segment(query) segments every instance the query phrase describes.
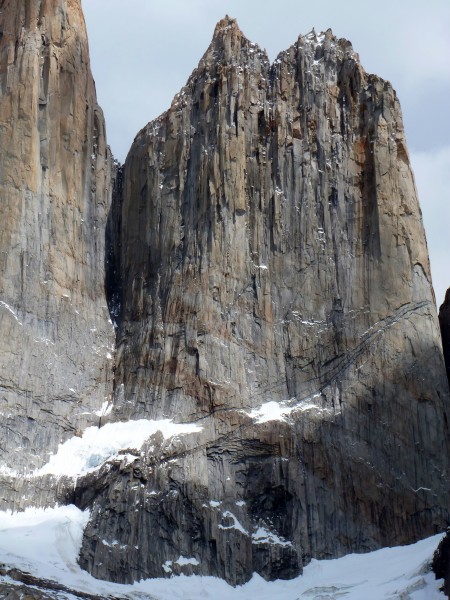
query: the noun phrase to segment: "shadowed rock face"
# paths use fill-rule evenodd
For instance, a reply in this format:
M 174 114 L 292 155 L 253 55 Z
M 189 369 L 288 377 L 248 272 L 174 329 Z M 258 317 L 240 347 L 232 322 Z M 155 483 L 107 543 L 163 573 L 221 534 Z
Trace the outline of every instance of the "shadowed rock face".
M 106 145 L 103 115 L 96 102 L 95 89 L 90 70 L 86 30 L 79 0 L 40 0 L 32 1 L 1 0 L 0 5 L 0 244 L 0 411 L 2 426 L 0 457 L 3 467 L 24 472 L 45 463 L 60 441 L 99 419 L 93 412 L 99 409 L 110 391 L 111 365 L 107 355 L 114 338 L 104 295 L 104 233 L 111 192 L 111 158 Z
M 444 579 L 443 593 L 450 599 L 450 532 L 448 531 L 445 537 L 441 541 L 433 557 L 432 567 L 437 579 Z
M 265 53 L 245 38 L 234 20 L 228 18 L 218 23 L 211 45 L 168 111 L 139 132 L 124 166 L 110 216 L 108 284 L 111 310 L 118 325 L 113 419 L 168 418 L 200 424 L 203 432 L 166 442 L 154 437 L 134 459 L 105 474 L 97 489 L 92 481 L 78 482 L 77 503 L 94 509 L 85 534 L 80 562 L 96 576 L 122 581 L 186 572 L 217 575 L 234 584 L 245 582 L 254 570 L 266 578 L 293 577 L 311 557 L 324 558 L 409 542 L 443 528 L 448 520 L 449 397 L 430 276 L 426 243 L 396 95 L 389 83 L 364 72 L 350 43 L 328 33 L 301 37 L 271 65 Z M 179 556 L 193 559 L 180 566 Z
M 446 293 L 445 299 L 443 303 L 440 307 L 439 318 L 442 339 L 444 358 L 447 372 L 447 376 L 450 383 L 450 289 L 448 289 Z
M 434 556 L 433 563 L 433 569 L 438 579 L 444 578 L 444 592 L 450 599 L 450 531 L 447 531 L 447 535 L 442 540 Z M 444 356 L 448 380 L 450 381 L 450 287 L 446 293 L 445 299 L 443 303 L 440 307 L 439 316 L 439 320 L 442 338 Z

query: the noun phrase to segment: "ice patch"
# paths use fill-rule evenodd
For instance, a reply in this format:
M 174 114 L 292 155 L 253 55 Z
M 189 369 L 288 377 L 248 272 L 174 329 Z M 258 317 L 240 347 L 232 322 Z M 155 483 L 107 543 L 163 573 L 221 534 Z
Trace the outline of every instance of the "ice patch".
M 108 460 L 117 455 L 120 450 L 129 449 L 139 449 L 148 438 L 157 432 L 161 432 L 165 440 L 175 436 L 199 432 L 203 427 L 188 423 L 181 424 L 173 423 L 171 419 L 157 420 L 140 420 L 105 424 L 102 428 L 90 427 L 86 429 L 81 437 L 74 437 L 59 445 L 57 453 L 51 456 L 48 463 L 32 474 L 36 476 L 47 474 L 76 477 L 98 468 Z

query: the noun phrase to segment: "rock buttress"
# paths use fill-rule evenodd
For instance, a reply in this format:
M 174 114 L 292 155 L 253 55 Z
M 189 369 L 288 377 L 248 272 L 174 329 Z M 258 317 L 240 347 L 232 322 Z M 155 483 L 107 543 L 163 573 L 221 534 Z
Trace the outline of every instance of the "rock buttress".
M 28 1 L 3 0 L 0 4 L 0 206 L 2 226 L 0 232 L 0 341 L 1 349 L 0 394 L 1 432 L 0 457 L 6 470 L 26 472 L 46 462 L 61 440 L 76 434 L 89 424 L 99 423 L 96 414 L 112 390 L 111 362 L 108 358 L 114 338 L 104 295 L 104 231 L 111 193 L 112 160 L 106 144 L 103 114 L 96 101 L 95 86 L 90 72 L 87 36 L 80 0 L 50 0 Z

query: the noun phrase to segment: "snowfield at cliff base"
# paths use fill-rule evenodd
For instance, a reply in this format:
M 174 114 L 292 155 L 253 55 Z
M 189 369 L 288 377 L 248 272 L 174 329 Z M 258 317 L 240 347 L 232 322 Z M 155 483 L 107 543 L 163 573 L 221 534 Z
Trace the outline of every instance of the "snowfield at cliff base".
M 41 579 L 53 580 L 76 592 L 85 592 L 99 596 L 135 600 L 141 599 L 170 600 L 178 599 L 189 600 L 209 599 L 220 600 L 324 600 L 343 598 L 347 600 L 380 600 L 384 599 L 433 600 L 445 600 L 445 595 L 439 591 L 443 581 L 437 581 L 430 569 L 430 561 L 442 536 L 437 535 L 408 546 L 387 548 L 364 555 L 348 555 L 340 559 L 323 561 L 313 560 L 304 570 L 303 575 L 293 580 L 268 582 L 256 575 L 245 585 L 233 588 L 222 580 L 210 577 L 190 576 L 175 576 L 168 579 L 145 580 L 131 585 L 120 585 L 95 579 L 79 567 L 77 563 L 84 528 L 89 518 L 89 511 L 82 512 L 73 505 L 48 509 L 31 509 L 18 513 L 0 512 L 0 563 L 29 573 Z M 46 591 L 49 597 L 73 599 L 73 595 L 67 593 Z M 194 564 L 189 557 L 179 557 L 178 564 Z M 0 581 L 15 583 L 7 577 L 0 577 Z

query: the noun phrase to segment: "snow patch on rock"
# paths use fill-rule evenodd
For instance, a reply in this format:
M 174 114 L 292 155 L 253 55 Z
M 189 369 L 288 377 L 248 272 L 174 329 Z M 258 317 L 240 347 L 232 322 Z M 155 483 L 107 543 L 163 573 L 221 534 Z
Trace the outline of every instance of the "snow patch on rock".
M 277 535 L 273 533 L 262 527 L 259 527 L 252 535 L 252 542 L 255 544 L 270 544 L 284 546 L 292 546 L 292 542 L 284 540 Z
M 190 565 L 194 566 L 198 566 L 201 564 L 200 563 L 197 559 L 193 558 L 187 558 L 180 555 L 180 557 L 173 563 L 182 566 Z
M 99 468 L 108 460 L 118 455 L 120 450 L 133 449 L 139 450 L 146 440 L 155 433 L 160 432 L 165 439 L 181 435 L 200 432 L 203 428 L 195 424 L 187 423 L 178 424 L 169 419 L 159 420 L 141 420 L 105 424 L 102 428 L 90 427 L 86 429 L 81 437 L 73 437 L 58 446 L 57 453 L 51 456 L 48 463 L 32 474 L 36 476 L 48 474 L 76 477 Z
M 227 520 L 231 520 L 231 523 L 226 525 L 220 524 L 218 525 L 219 529 L 225 530 L 230 529 L 234 529 L 239 531 L 246 536 L 250 535 L 248 533 L 235 516 L 234 514 L 229 511 L 225 511 L 223 514 L 223 518 Z
M 276 420 L 281 421 L 286 420 L 293 410 L 293 408 L 289 407 L 284 403 L 279 403 L 275 401 L 270 401 L 263 404 L 258 408 L 246 413 L 250 417 L 258 424 Z

